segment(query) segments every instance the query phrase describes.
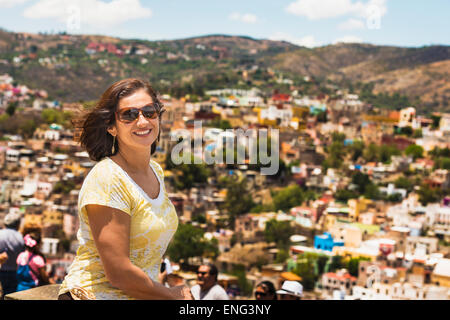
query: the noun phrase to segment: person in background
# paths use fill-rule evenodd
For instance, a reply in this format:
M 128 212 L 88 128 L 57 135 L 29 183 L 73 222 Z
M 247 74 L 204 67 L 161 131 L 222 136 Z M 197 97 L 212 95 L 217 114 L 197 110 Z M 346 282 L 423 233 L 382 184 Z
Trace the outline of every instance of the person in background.
M 21 217 L 19 213 L 10 213 L 5 216 L 4 221 L 5 228 L 0 231 L 0 283 L 2 288 L 1 299 L 3 299 L 5 295 L 16 291 L 17 283 L 16 274 L 17 266 L 16 261 L 17 257 L 24 249 L 24 242 L 22 234 L 18 230 L 20 225 Z
M 303 295 L 303 286 L 297 281 L 285 281 L 283 284 L 281 289 L 275 292 L 279 295 L 280 300 L 301 300 L 301 299 Z
M 55 283 L 49 276 L 46 271 L 46 260 L 44 255 L 39 250 L 41 239 L 40 235 L 34 231 L 24 236 L 25 251 L 19 254 L 17 258 L 17 287 L 16 291 L 21 291 L 30 289 L 44 284 Z
M 254 295 L 256 300 L 277 300 L 277 296 L 275 288 L 272 282 L 268 281 L 262 281 L 256 286 Z
M 213 264 L 207 264 L 199 266 L 197 273 L 197 284 L 191 288 L 192 295 L 194 296 L 195 300 L 229 300 L 229 297 L 224 289 L 217 283 L 218 277 L 218 272 L 217 267 Z

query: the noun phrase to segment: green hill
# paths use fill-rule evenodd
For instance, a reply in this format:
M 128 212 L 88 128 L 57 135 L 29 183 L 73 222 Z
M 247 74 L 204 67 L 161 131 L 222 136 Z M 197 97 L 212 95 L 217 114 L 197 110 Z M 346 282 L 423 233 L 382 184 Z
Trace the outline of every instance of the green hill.
M 311 49 L 297 46 L 287 42 L 255 39 L 243 36 L 212 35 L 167 41 L 152 41 L 81 35 L 77 36 L 62 34 L 54 35 L 14 33 L 0 31 L 0 73 L 9 73 L 19 82 L 34 88 L 46 89 L 52 98 L 73 102 L 97 99 L 101 92 L 114 81 L 126 77 L 142 77 L 150 80 L 160 92 L 168 92 L 176 96 L 181 96 L 187 93 L 202 95 L 205 90 L 227 87 L 249 88 L 257 86 L 270 92 L 276 90 L 289 92 L 293 87 L 304 93 L 315 94 L 328 85 L 343 88 L 360 88 L 369 83 L 375 94 L 382 92 L 403 94 L 413 101 L 419 97 L 423 109 L 449 110 L 448 102 L 450 95 L 450 90 L 448 82 L 450 69 L 450 46 L 430 46 L 418 48 L 409 48 L 363 44 L 337 44 Z M 306 76 L 312 79 L 313 85 L 304 82 Z M 19 57 L 20 61 L 13 64 L 13 59 Z

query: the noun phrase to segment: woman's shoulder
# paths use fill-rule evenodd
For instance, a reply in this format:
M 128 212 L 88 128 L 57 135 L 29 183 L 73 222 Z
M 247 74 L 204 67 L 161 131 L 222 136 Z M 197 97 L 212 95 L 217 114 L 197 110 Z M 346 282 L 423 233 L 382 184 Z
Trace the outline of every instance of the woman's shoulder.
M 116 166 L 111 159 L 105 158 L 94 165 L 94 166 L 89 172 L 84 179 L 82 188 L 80 191 L 80 196 L 84 197 L 87 196 L 94 191 L 101 196 L 105 196 L 110 192 L 112 187 L 115 186 L 123 189 L 122 186 L 127 186 L 127 179 L 121 171 L 117 164 Z
M 89 172 L 85 180 L 89 180 L 102 181 L 109 183 L 113 180 L 122 178 L 120 167 L 114 164 L 113 160 L 109 158 L 104 158 L 95 164 L 93 168 Z
M 111 164 L 112 160 L 110 158 L 106 157 L 96 163 L 91 170 L 91 172 L 103 171 L 107 171 L 111 170 Z

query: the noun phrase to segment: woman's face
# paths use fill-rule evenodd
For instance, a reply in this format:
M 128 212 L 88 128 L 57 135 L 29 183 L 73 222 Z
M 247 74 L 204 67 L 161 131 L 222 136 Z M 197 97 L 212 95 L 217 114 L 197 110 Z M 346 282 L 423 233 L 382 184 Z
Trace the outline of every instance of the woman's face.
M 274 299 L 273 295 L 269 293 L 267 288 L 263 286 L 258 286 L 255 290 L 255 296 L 256 300 L 272 300 Z
M 116 114 L 116 122 L 114 126 L 107 130 L 118 140 L 119 148 L 138 149 L 150 149 L 152 144 L 157 139 L 159 131 L 159 122 L 158 117 L 152 119 L 146 118 L 140 111 L 138 119 L 130 123 L 119 121 Z M 130 108 L 137 108 L 139 109 L 153 103 L 151 96 L 143 89 L 141 89 L 128 96 L 123 98 L 119 101 L 119 105 L 117 109 L 118 113 L 121 109 Z

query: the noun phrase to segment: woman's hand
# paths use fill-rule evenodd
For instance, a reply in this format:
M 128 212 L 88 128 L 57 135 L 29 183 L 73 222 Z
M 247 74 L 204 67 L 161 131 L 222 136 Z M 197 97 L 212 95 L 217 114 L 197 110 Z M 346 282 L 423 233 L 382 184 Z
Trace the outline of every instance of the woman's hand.
M 8 260 L 8 256 L 6 252 L 2 252 L 1 254 L 0 252 L 0 265 L 4 263 Z
M 178 286 L 172 287 L 171 286 L 170 291 L 171 289 L 174 295 L 177 300 L 195 300 L 191 292 L 190 288 L 185 285 L 180 285 Z

